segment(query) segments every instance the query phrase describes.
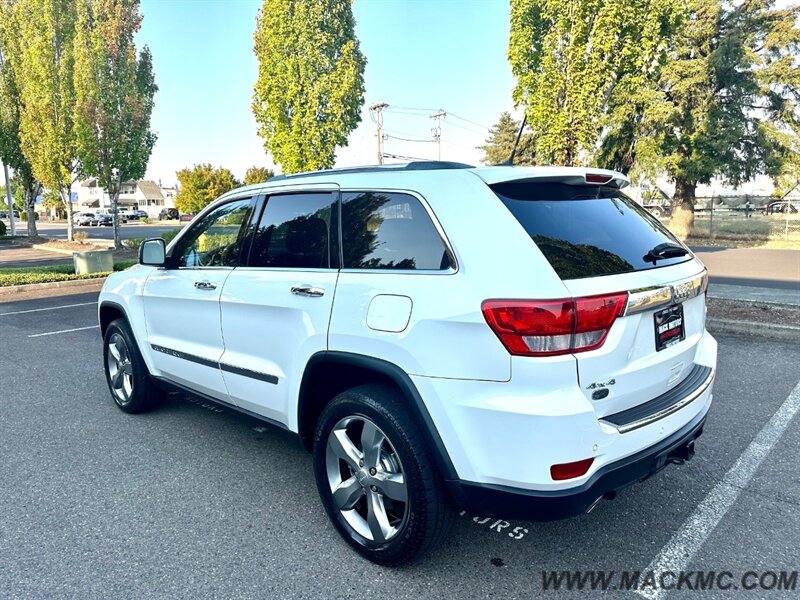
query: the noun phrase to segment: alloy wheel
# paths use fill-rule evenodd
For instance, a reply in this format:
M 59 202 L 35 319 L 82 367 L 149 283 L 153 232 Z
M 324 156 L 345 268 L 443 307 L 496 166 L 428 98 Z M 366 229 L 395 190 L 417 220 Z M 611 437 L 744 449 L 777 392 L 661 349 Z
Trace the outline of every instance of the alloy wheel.
M 401 461 L 387 436 L 375 423 L 363 416 L 352 416 L 340 420 L 330 432 L 326 448 L 326 470 L 334 505 L 339 511 L 345 522 L 358 534 L 370 542 L 381 544 L 391 541 L 401 530 L 408 514 L 408 489 Z
M 124 405 L 130 402 L 133 392 L 133 370 L 131 362 L 130 351 L 126 342 L 122 335 L 118 333 L 114 333 L 109 340 L 107 348 L 107 366 L 112 392 L 116 401 L 120 404 Z

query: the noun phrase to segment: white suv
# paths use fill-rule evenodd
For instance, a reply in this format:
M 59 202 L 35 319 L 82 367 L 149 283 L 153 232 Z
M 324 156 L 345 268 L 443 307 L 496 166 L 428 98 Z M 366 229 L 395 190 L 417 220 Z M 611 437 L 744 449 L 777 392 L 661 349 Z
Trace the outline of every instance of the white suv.
M 142 244 L 139 266 L 109 276 L 98 301 L 105 369 L 113 398 L 122 410 L 133 413 L 154 407 L 167 389 L 188 392 L 296 433 L 312 454 L 317 485 L 328 516 L 347 543 L 373 562 L 394 566 L 418 557 L 442 539 L 457 507 L 479 515 L 544 521 L 577 515 L 672 463 L 690 459 L 711 403 L 717 344 L 705 329 L 706 270 L 698 259 L 654 218 L 620 191 L 629 181 L 616 172 L 570 168 L 471 167 L 452 163 L 412 163 L 284 176 L 227 193 L 205 209 L 167 248 L 159 238 Z

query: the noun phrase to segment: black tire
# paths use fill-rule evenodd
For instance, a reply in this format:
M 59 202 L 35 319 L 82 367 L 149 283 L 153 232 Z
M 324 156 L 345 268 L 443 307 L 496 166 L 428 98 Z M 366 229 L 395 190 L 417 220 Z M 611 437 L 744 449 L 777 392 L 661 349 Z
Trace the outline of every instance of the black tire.
M 109 324 L 104 335 L 103 352 L 103 362 L 107 383 L 113 399 L 118 407 L 125 412 L 133 414 L 147 411 L 159 405 L 166 393 L 154 385 L 129 325 L 125 319 L 119 318 Z M 120 354 L 120 339 L 124 342 L 125 355 L 118 361 L 113 352 Z M 114 364 L 123 366 L 114 370 Z M 110 347 L 114 345 L 114 352 Z M 121 369 L 121 374 L 117 375 Z
M 328 516 L 343 539 L 362 556 L 373 562 L 386 566 L 397 566 L 413 562 L 438 545 L 445 537 L 454 521 L 455 513 L 443 482 L 430 457 L 418 424 L 401 394 L 391 386 L 370 384 L 350 389 L 336 396 L 323 410 L 316 427 L 313 446 L 314 471 L 320 497 Z M 385 457 L 379 464 L 377 473 L 372 468 L 368 472 L 376 477 L 402 474 L 407 499 L 406 503 L 394 501 L 390 492 L 368 485 L 373 479 L 366 480 L 369 454 L 362 452 L 361 469 L 355 472 L 345 459 L 329 458 L 328 441 L 335 427 L 339 433 L 352 430 L 342 428 L 342 423 L 352 423 L 345 428 L 354 427 L 357 438 L 359 423 L 362 431 L 373 424 L 386 439 L 378 444 L 378 454 Z M 370 531 L 362 533 L 349 521 L 334 500 L 330 473 L 337 469 L 341 472 L 342 486 L 349 480 L 362 487 L 347 495 L 350 499 L 362 494 L 353 510 L 347 510 L 350 519 L 369 520 L 362 513 L 372 514 L 370 500 L 379 496 L 387 522 L 395 518 L 391 535 L 380 541 L 372 540 L 372 525 L 366 524 Z M 366 448 L 362 437 L 355 444 Z

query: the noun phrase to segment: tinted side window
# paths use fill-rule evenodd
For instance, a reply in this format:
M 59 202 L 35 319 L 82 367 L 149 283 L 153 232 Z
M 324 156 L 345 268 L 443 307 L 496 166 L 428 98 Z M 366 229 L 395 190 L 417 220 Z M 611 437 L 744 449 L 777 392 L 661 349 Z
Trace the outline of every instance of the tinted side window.
M 180 267 L 226 266 L 234 267 L 239 264 L 240 252 L 245 238 L 243 224 L 249 220 L 251 211 L 251 199 L 247 198 L 227 203 L 210 212 L 197 222 L 190 225 L 190 229 L 181 240 L 173 255 L 177 257 L 176 264 Z
M 327 193 L 300 193 L 270 196 L 257 228 L 255 239 L 248 266 L 265 267 L 308 268 L 328 268 L 330 264 L 330 241 L 331 209 L 334 195 Z
M 344 268 L 424 270 L 445 270 L 452 265 L 443 242 L 428 214 L 417 199 L 408 194 L 376 192 L 348 192 L 342 194 L 342 247 Z

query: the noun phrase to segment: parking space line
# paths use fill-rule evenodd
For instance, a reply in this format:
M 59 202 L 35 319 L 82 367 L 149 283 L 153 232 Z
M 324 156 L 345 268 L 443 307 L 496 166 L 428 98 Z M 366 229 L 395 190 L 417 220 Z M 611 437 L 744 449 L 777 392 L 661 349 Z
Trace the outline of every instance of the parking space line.
M 99 325 L 92 325 L 94 326 L 83 327 L 64 330 L 34 334 L 26 336 L 29 338 L 32 338 L 53 335 L 72 332 L 87 330 L 92 329 L 99 328 Z
M 4 313 L 0 313 L 0 316 L 5 316 L 23 314 L 43 311 L 63 309 L 82 306 L 95 305 L 98 303 L 96 302 L 88 302 L 84 303 L 79 303 L 61 306 L 41 308 L 9 312 Z
M 652 571 L 656 576 L 667 571 L 674 573 L 684 571 L 693 557 L 735 502 L 769 452 L 773 448 L 787 428 L 792 419 L 800 409 L 800 383 L 798 383 L 784 402 L 767 423 L 759 432 L 731 468 L 695 509 L 672 538 L 651 562 L 645 571 Z M 639 589 L 636 593 L 650 600 L 656 600 L 663 597 L 667 590 L 649 587 L 644 589 Z

